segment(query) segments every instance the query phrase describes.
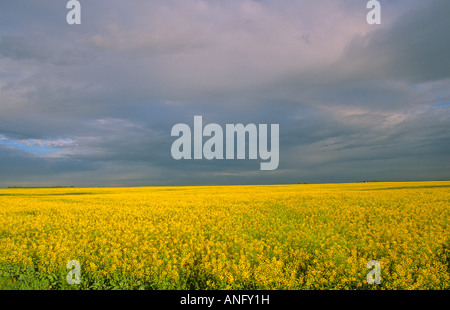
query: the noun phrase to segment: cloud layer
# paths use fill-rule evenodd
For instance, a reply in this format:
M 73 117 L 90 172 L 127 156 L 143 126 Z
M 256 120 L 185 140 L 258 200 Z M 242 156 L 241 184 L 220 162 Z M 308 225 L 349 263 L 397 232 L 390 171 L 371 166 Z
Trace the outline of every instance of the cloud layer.
M 382 25 L 367 25 L 365 4 L 355 0 L 292 1 L 206 0 L 172 1 L 82 1 L 82 25 L 67 26 L 65 4 L 55 0 L 0 2 L 0 186 L 72 185 L 77 186 L 221 184 L 321 182 L 340 182 L 370 180 L 416 180 L 449 178 L 450 126 L 450 44 L 447 38 L 449 4 L 446 0 L 382 3 Z M 193 115 L 202 115 L 205 123 L 280 124 L 280 167 L 272 172 L 259 171 L 259 161 L 175 161 L 170 154 L 172 126 L 178 123 L 193 124 Z

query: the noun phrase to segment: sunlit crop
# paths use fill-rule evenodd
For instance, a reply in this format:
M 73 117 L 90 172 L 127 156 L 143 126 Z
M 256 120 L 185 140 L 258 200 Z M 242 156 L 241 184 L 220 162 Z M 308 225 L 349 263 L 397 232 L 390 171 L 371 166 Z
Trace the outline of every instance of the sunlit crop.
M 95 188 L 21 189 L 0 189 L 0 288 L 79 289 L 379 289 L 450 289 L 450 182 L 415 182 L 411 183 L 367 183 L 349 184 L 198 187 Z M 72 259 L 81 263 L 81 284 L 69 285 L 66 280 L 67 270 L 66 265 Z M 368 285 L 366 263 L 375 259 L 381 263 L 381 284 Z

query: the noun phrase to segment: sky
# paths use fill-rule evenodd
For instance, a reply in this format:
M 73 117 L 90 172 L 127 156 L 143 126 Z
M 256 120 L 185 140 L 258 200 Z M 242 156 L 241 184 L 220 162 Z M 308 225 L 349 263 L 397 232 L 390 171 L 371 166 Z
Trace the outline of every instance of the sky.
M 17 186 L 155 186 L 318 183 L 381 181 L 450 180 L 450 42 L 448 38 L 450 2 L 446 0 L 381 1 L 381 25 L 368 25 L 366 1 L 356 0 L 178 0 L 155 1 L 81 0 L 81 25 L 68 25 L 66 0 L 0 0 L 0 187 Z M 202 116 L 204 124 L 279 124 L 279 167 L 272 171 L 260 171 L 260 160 L 175 160 L 171 154 L 171 147 L 176 138 L 171 136 L 171 128 L 180 122 L 192 126 L 195 115 Z

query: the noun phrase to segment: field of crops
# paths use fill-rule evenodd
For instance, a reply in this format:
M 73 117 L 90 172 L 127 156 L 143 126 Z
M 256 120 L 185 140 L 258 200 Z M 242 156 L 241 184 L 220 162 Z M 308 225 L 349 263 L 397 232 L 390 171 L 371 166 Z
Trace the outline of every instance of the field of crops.
M 24 189 L 0 189 L 0 289 L 277 289 L 450 289 L 450 182 L 376 183 L 304 185 L 198 187 L 96 188 Z M 381 267 L 381 284 L 367 284 L 367 262 L 377 260 Z M 81 283 L 69 285 L 67 263 L 73 259 L 80 263 Z

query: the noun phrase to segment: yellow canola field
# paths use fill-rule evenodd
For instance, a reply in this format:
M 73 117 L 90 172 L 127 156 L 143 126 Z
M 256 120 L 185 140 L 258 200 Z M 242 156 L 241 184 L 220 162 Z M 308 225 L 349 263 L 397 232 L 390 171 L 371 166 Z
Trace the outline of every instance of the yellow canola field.
M 167 187 L 115 188 L 0 189 L 0 270 L 4 276 L 0 278 L 0 288 L 21 284 L 33 288 L 34 279 L 44 289 L 300 289 L 450 289 L 450 182 L 376 183 L 250 186 Z M 72 259 L 81 263 L 81 284 L 69 285 L 65 279 L 69 271 L 66 265 Z M 381 284 L 367 284 L 367 262 L 377 260 L 381 267 Z

